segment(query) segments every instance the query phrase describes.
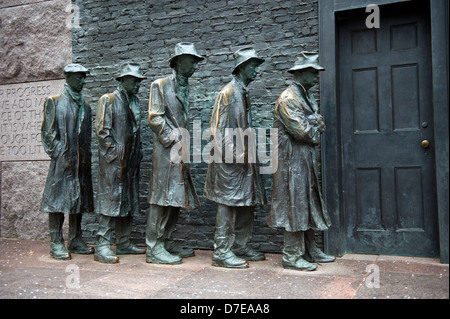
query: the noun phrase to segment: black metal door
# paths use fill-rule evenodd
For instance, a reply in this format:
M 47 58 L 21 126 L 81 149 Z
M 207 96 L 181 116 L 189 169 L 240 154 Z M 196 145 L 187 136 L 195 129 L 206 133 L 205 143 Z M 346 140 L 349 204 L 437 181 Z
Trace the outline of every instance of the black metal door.
M 355 253 L 384 254 L 419 256 L 439 256 L 435 186 L 431 62 L 429 9 L 424 0 L 414 4 L 380 6 L 380 29 L 367 29 L 365 22 L 368 14 L 363 11 L 354 12 L 338 22 L 339 34 L 339 91 L 342 152 L 342 183 L 344 216 L 347 240 L 347 251 Z

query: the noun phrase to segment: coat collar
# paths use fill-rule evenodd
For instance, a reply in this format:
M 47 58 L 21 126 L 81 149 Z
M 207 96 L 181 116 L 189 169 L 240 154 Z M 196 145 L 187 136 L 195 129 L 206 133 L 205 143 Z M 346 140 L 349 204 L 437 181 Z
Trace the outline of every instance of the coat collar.
M 135 124 L 137 124 L 140 119 L 140 114 L 139 103 L 137 97 L 133 94 L 134 95 L 129 95 L 120 83 L 116 91 L 116 95 L 122 100 L 126 107 L 131 113 Z
M 69 84 L 65 83 L 64 85 L 64 89 L 67 93 L 72 99 L 74 101 L 75 101 L 78 106 L 84 106 L 84 100 L 81 93 L 80 92 L 76 92 L 71 88 Z
M 297 94 L 307 103 L 305 103 L 307 107 L 309 107 L 311 111 L 315 113 L 318 111 L 318 107 L 316 102 L 310 91 L 307 91 L 304 86 L 297 82 L 293 81 L 291 85 L 291 86 L 296 94 Z
M 248 94 L 248 90 L 246 86 L 244 84 L 240 79 L 239 77 L 235 76 L 234 76 L 233 80 L 236 84 L 236 86 L 240 89 L 243 94 Z
M 73 115 L 77 120 L 78 124 L 78 133 L 79 135 L 81 131 L 81 127 L 85 117 L 84 100 L 81 93 L 79 92 L 75 92 L 66 82 L 65 85 L 64 91 L 68 97 L 72 99 L 75 103 L 69 103 L 69 106 Z M 74 105 L 76 104 L 77 106 Z
M 178 94 L 177 89 L 177 87 L 176 74 L 174 70 L 171 76 L 169 76 L 169 79 L 172 84 L 173 90 L 175 94 L 176 97 L 183 107 L 183 108 L 186 114 L 189 110 L 189 85 L 187 81 L 186 83 L 187 89 L 188 91 L 186 99 L 188 100 L 184 101 L 182 97 Z

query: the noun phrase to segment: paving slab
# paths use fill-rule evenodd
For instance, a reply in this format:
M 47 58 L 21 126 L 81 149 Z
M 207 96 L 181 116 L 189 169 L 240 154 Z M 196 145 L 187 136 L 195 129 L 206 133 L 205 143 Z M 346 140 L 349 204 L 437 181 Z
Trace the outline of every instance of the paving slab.
M 184 259 L 181 265 L 160 265 L 145 263 L 145 255 L 121 255 L 119 264 L 102 264 L 93 260 L 93 255 L 72 255 L 72 261 L 58 261 L 49 257 L 49 242 L 0 238 L 0 299 L 159 299 L 200 300 L 212 299 L 225 301 L 230 300 L 343 299 L 449 299 L 449 273 L 448 264 L 441 264 L 438 259 L 369 255 L 345 255 L 334 262 L 319 264 L 316 271 L 306 272 L 283 269 L 280 254 L 267 254 L 264 262 L 250 262 L 249 269 L 228 269 L 211 266 L 212 251 L 196 250 L 196 256 Z

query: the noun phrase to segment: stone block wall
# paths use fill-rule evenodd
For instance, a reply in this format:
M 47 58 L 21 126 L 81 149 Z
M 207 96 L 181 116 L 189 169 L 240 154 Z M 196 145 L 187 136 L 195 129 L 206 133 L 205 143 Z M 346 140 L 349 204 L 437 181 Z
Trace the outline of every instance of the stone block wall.
M 0 236 L 30 239 L 45 239 L 49 237 L 47 215 L 39 211 L 40 204 L 50 161 L 44 152 L 40 140 L 40 124 L 42 120 L 43 101 L 47 96 L 59 93 L 64 82 L 63 67 L 72 61 L 72 34 L 70 24 L 70 16 L 71 4 L 70 0 L 54 0 L 50 1 L 34 0 L 9 0 L 0 2 L 0 170 Z
M 190 80 L 191 122 L 201 120 L 202 129 L 207 130 L 215 97 L 222 87 L 230 81 L 233 62 L 233 54 L 236 50 L 251 45 L 266 62 L 261 67 L 261 76 L 249 86 L 253 107 L 253 126 L 270 129 L 273 124 L 273 110 L 276 99 L 290 82 L 291 76 L 287 71 L 293 64 L 298 53 L 303 50 L 318 50 L 318 10 L 317 1 L 290 0 L 282 1 L 260 0 L 192 0 L 186 1 L 123 0 L 115 1 L 81 0 L 72 2 L 79 10 L 79 28 L 73 28 L 73 62 L 81 63 L 91 70 L 84 91 L 85 98 L 91 105 L 95 117 L 96 103 L 100 96 L 113 91 L 118 83 L 113 78 L 122 62 L 131 61 L 139 63 L 148 79 L 143 81 L 139 95 L 143 113 L 141 126 L 144 149 L 144 156 L 141 166 L 140 196 L 141 200 L 141 214 L 134 219 L 133 238 L 136 243 L 144 243 L 148 190 L 151 170 L 152 136 L 147 120 L 149 87 L 151 82 L 158 78 L 170 75 L 172 71 L 168 63 L 176 43 L 185 41 L 195 43 L 197 51 L 207 59 L 200 63 L 197 71 Z M 207 165 L 203 162 L 191 164 L 192 173 L 202 204 L 197 210 L 182 211 L 174 237 L 194 248 L 211 249 L 213 244 L 216 205 L 202 196 Z M 266 227 L 270 206 L 272 179 L 271 175 L 264 175 L 263 179 L 270 204 L 256 211 L 255 234 L 252 242 L 255 248 L 268 252 L 279 252 L 282 244 L 282 231 Z M 95 242 L 96 215 L 85 217 L 84 234 L 89 241 Z M 98 162 L 96 142 L 93 136 L 93 168 L 95 189 Z M 202 148 L 208 142 L 203 140 Z

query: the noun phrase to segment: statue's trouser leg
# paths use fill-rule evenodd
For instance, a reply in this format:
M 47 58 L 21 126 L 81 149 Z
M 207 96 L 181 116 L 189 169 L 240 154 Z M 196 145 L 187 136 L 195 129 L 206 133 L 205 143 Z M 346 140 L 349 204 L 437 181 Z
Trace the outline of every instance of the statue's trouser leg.
M 318 247 L 316 243 L 314 238 L 315 236 L 314 230 L 310 229 L 305 232 L 305 238 L 306 250 L 305 254 L 303 258 L 308 261 L 311 262 L 325 263 L 329 262 L 333 262 L 335 259 L 335 257 L 326 254 L 320 249 Z
M 307 250 L 306 231 L 292 232 L 285 231 L 284 234 L 283 257 L 282 258 L 283 267 L 291 269 L 299 270 L 314 271 L 317 267 L 316 265 L 309 262 L 303 258 Z
M 224 260 L 234 255 L 231 251 L 231 249 L 235 241 L 235 232 L 236 216 L 236 212 L 235 208 L 220 204 L 217 204 L 217 210 L 215 231 L 214 242 L 214 249 L 213 258 Z
M 174 243 L 172 239 L 172 234 L 176 228 L 176 224 L 178 220 L 180 208 L 176 207 L 167 207 L 166 209 L 167 219 L 166 226 L 165 224 L 163 238 L 164 238 L 165 244 L 166 249 L 169 250 L 174 246 Z
M 69 214 L 69 219 L 68 248 L 72 253 L 85 254 L 93 254 L 93 248 L 86 245 L 82 237 L 82 231 L 81 226 L 82 218 L 82 214 Z
M 247 207 L 236 207 L 235 228 L 235 239 L 233 249 L 236 253 L 242 252 L 243 255 L 247 251 L 249 243 L 251 239 L 253 234 L 254 220 L 254 207 L 251 206 Z
M 100 214 L 98 217 L 98 225 L 97 240 L 95 250 L 97 252 L 99 252 L 104 249 L 110 250 L 111 242 L 112 231 L 114 226 L 114 217 L 107 216 Z
M 130 237 L 132 229 L 132 224 L 133 218 L 131 214 L 129 216 L 123 217 L 118 217 L 114 218 L 115 220 L 115 228 L 116 242 L 117 246 L 119 246 L 126 247 L 130 245 Z
M 75 240 L 78 240 L 82 238 L 82 234 L 81 225 L 82 215 L 80 214 L 69 214 L 69 226 L 68 241 L 69 243 Z
M 146 232 L 147 260 L 148 262 L 173 264 L 174 263 L 181 263 L 181 258 L 173 255 L 168 252 L 165 247 L 165 239 L 166 227 L 169 226 L 168 236 L 173 232 L 172 226 L 174 229 L 176 222 L 176 216 L 172 216 L 172 207 L 167 207 L 151 204 L 150 207 L 147 219 Z
M 306 231 L 305 232 L 305 238 L 306 252 L 313 251 L 317 249 L 317 246 L 315 241 L 314 238 L 315 235 L 314 230 L 310 229 Z
M 116 255 L 133 254 L 145 254 L 146 250 L 138 247 L 131 242 L 130 238 L 132 229 L 133 221 L 133 217 L 130 213 L 129 216 L 123 217 L 116 217 L 115 220 L 116 244 L 117 242 L 116 251 Z
M 283 255 L 282 259 L 284 263 L 291 264 L 295 264 L 300 257 L 305 254 L 305 238 L 304 233 L 306 233 L 302 231 L 296 232 L 292 232 L 284 231 L 284 236 Z
M 111 240 L 112 232 L 115 222 L 115 217 L 106 216 L 101 214 L 97 217 L 99 217 L 97 237 L 96 245 L 95 250 L 94 260 L 105 263 L 115 263 L 119 262 L 119 259 L 110 248 L 111 244 Z
M 166 213 L 167 207 L 156 205 L 151 204 L 149 210 L 147 219 L 146 232 L 146 244 L 149 249 L 154 249 L 158 242 L 163 241 L 165 229 L 167 223 L 170 215 Z
M 62 229 L 64 221 L 64 213 L 49 213 L 49 228 L 51 240 L 50 249 L 50 253 L 51 257 L 58 259 L 70 259 L 70 255 L 66 248 L 64 244 L 63 231 Z
M 51 242 L 55 244 L 64 244 L 64 242 L 62 228 L 64 222 L 65 216 L 64 218 L 64 213 L 49 213 L 49 229 L 51 238 Z

